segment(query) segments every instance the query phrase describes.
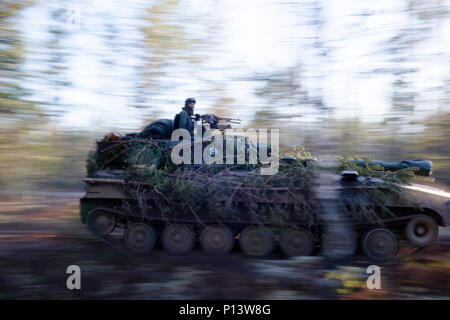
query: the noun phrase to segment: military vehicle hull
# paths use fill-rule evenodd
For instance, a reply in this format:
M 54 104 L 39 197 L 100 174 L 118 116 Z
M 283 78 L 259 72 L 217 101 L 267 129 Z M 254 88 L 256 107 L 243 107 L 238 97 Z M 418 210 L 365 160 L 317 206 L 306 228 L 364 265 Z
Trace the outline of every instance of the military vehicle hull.
M 124 137 L 109 135 L 97 143 L 96 157 L 89 160 L 88 173 L 93 177 L 85 179 L 87 193 L 80 201 L 82 222 L 96 235 L 109 243 L 109 235 L 116 228 L 122 228 L 125 247 L 131 252 L 140 253 L 151 251 L 159 238 L 165 250 L 175 253 L 188 253 L 198 240 L 205 252 L 217 254 L 229 252 L 237 239 L 244 254 L 252 256 L 265 256 L 278 246 L 286 256 L 310 255 L 318 251 L 330 259 L 342 259 L 354 255 L 359 247 L 372 261 L 386 261 L 396 256 L 400 243 L 419 248 L 433 245 L 438 240 L 439 226 L 447 226 L 449 222 L 450 194 L 441 190 L 416 184 L 401 184 L 371 176 L 385 177 L 389 175 L 371 171 L 373 169 L 410 174 L 407 168 L 416 168 L 414 174 L 427 177 L 431 174 L 431 161 L 417 159 L 397 162 L 350 160 L 350 169 L 337 174 L 338 165 L 335 159 L 325 157 L 317 163 L 302 147 L 281 158 L 280 169 L 283 173 L 271 179 L 258 179 L 261 175 L 256 165 L 249 166 L 240 171 L 222 170 L 235 177 L 231 184 L 215 175 L 213 179 L 204 175 L 188 187 L 175 190 L 171 180 L 161 182 L 158 177 L 169 178 L 171 170 L 168 151 L 179 142 L 170 140 L 171 120 L 160 120 L 152 124 L 140 134 L 130 134 Z M 252 148 L 257 151 L 257 161 L 260 151 L 271 153 L 271 147 L 261 148 L 245 137 L 236 137 L 245 147 L 245 155 Z M 204 115 L 201 122 L 219 130 L 217 117 Z M 199 167 L 184 164 L 178 169 L 197 172 Z M 157 182 L 165 186 L 165 194 L 156 188 Z M 178 197 L 174 202 L 172 196 L 188 194 L 188 198 Z M 102 173 L 107 166 L 117 168 Z M 366 176 L 358 176 L 358 168 Z M 194 198 L 198 200 L 195 204 L 188 201 Z M 195 174 L 183 178 L 189 181 Z M 141 169 L 149 175 L 142 174 Z
M 272 188 L 264 199 L 255 199 L 252 203 L 262 209 L 275 203 L 284 208 L 286 215 L 283 221 L 274 221 L 272 216 L 256 220 L 248 211 L 248 196 L 253 190 L 237 190 L 232 200 L 239 208 L 239 215 L 231 218 L 219 218 L 209 212 L 198 211 L 167 217 L 145 194 L 146 182 L 135 181 L 142 189 L 142 197 L 149 208 L 155 208 L 142 215 L 142 204 L 127 193 L 123 180 L 111 178 L 85 178 L 86 194 L 80 201 L 82 222 L 86 224 L 92 232 L 106 240 L 116 227 L 124 230 L 124 248 L 135 253 L 144 253 L 152 250 L 159 237 L 165 250 L 178 254 L 190 252 L 197 240 L 207 253 L 222 254 L 231 250 L 235 241 L 239 241 L 242 251 L 249 256 L 266 256 L 278 246 L 286 256 L 310 255 L 319 251 L 329 259 L 343 259 L 355 254 L 359 246 L 371 260 L 381 262 L 394 258 L 398 251 L 400 244 L 415 247 L 425 247 L 433 245 L 437 241 L 439 226 L 447 227 L 450 207 L 450 194 L 434 188 L 414 184 L 401 186 L 410 197 L 402 199 L 386 190 L 386 198 L 382 207 L 376 203 L 362 190 L 356 178 L 349 181 L 336 174 L 324 173 L 319 178 L 319 182 L 313 192 L 300 189 Z M 316 205 L 307 207 L 302 218 L 295 214 L 294 205 L 300 198 Z M 351 213 L 356 203 L 356 208 L 370 208 L 377 218 L 369 219 L 364 215 L 355 215 Z M 217 202 L 225 202 L 230 200 L 217 198 Z M 375 180 L 374 188 L 382 189 Z

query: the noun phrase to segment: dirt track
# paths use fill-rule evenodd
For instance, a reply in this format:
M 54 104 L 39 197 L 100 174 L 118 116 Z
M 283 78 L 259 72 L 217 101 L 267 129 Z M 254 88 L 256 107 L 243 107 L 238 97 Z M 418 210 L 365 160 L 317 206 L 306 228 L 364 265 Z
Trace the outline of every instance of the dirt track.
M 61 299 L 65 298 L 88 299 L 311 299 L 374 299 L 379 298 L 398 299 L 437 298 L 450 299 L 450 284 L 441 280 L 450 278 L 450 243 L 447 228 L 435 247 L 429 248 L 417 255 L 386 264 L 382 268 L 382 290 L 366 289 L 366 269 L 371 263 L 361 256 L 356 256 L 353 260 L 341 265 L 330 264 L 318 255 L 304 258 L 286 259 L 277 251 L 266 259 L 252 259 L 244 256 L 236 245 L 232 253 L 225 256 L 208 256 L 198 248 L 188 255 L 176 256 L 163 251 L 159 246 L 154 252 L 141 256 L 127 256 L 94 238 L 80 222 L 77 199 L 73 196 L 50 200 L 42 198 L 26 198 L 15 201 L 10 200 L 0 202 L 0 298 L 15 299 Z M 67 290 L 66 285 L 66 267 L 74 264 L 81 267 L 81 290 Z M 400 258 L 407 256 L 408 249 L 402 249 L 399 254 Z M 115 234 L 120 238 L 120 231 Z

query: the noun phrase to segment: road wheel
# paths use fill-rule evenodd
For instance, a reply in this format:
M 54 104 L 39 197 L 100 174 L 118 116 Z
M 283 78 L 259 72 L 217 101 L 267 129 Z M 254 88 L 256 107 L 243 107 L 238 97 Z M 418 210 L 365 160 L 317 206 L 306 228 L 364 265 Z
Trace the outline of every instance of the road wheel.
M 274 244 L 274 236 L 272 232 L 265 227 L 257 226 L 251 226 L 246 228 L 241 232 L 239 240 L 239 244 L 242 250 L 246 255 L 258 257 L 262 257 L 267 255 L 273 250 Z
M 408 241 L 414 245 L 423 247 L 432 245 L 436 242 L 438 238 L 439 230 L 438 226 L 434 219 L 425 215 L 421 215 L 416 217 L 409 221 L 406 227 L 405 231 Z
M 344 230 L 334 230 L 332 231 L 328 231 L 323 234 L 321 238 L 321 251 L 322 255 L 329 259 L 333 260 L 337 260 L 344 259 L 355 254 L 357 249 L 357 241 L 355 236 L 353 232 L 348 231 Z
M 88 228 L 96 234 L 103 236 L 110 234 L 114 229 L 116 224 L 114 215 L 107 211 L 100 209 L 96 209 L 90 213 L 88 217 Z
M 180 224 L 173 224 L 165 227 L 162 237 L 162 244 L 165 250 L 170 252 L 179 254 L 186 253 L 192 250 L 195 243 L 195 234 L 188 226 Z
M 372 260 L 377 262 L 381 262 L 386 261 L 395 257 L 398 251 L 399 247 L 399 243 L 397 238 L 393 232 L 386 228 L 380 228 L 375 228 L 367 231 L 362 238 L 362 242 L 361 244 L 363 252 Z
M 124 236 L 124 240 L 126 245 L 129 250 L 135 253 L 145 253 L 150 251 L 154 248 L 157 238 L 157 234 L 155 230 L 151 225 L 144 223 L 134 223 L 129 226 L 126 230 Z
M 234 237 L 231 231 L 227 227 L 217 226 L 208 226 L 201 232 L 200 237 L 200 243 L 203 250 L 208 253 L 215 254 L 222 254 L 230 252 L 233 247 L 234 243 Z
M 314 239 L 313 234 L 309 231 L 303 228 L 290 228 L 285 231 L 281 234 L 279 242 L 281 249 L 285 255 L 290 256 L 306 256 L 311 255 L 314 249 Z

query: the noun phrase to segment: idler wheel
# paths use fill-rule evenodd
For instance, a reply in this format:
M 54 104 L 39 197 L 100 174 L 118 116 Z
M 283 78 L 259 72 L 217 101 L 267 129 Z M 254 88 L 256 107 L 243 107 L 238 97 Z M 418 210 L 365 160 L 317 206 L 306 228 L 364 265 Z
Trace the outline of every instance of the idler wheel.
M 267 255 L 273 250 L 274 244 L 274 236 L 272 232 L 268 229 L 264 227 L 260 226 L 251 226 L 246 228 L 241 232 L 239 240 L 239 244 L 242 250 L 246 255 L 258 257 L 262 257 Z
M 408 241 L 414 245 L 424 247 L 433 245 L 437 241 L 439 233 L 439 229 L 437 224 L 434 219 L 425 215 L 421 215 L 416 217 L 409 221 L 406 227 L 405 231 Z
M 314 239 L 313 234 L 309 231 L 303 228 L 291 228 L 281 233 L 279 242 L 281 249 L 285 255 L 290 256 L 306 256 L 311 255 L 314 249 Z
M 339 260 L 344 259 L 355 254 L 357 249 L 357 241 L 355 236 L 353 232 L 348 231 L 344 230 L 334 230 L 332 231 L 328 231 L 323 234 L 321 238 L 321 251 L 322 255 L 329 259 L 334 260 Z
M 192 250 L 195 243 L 195 234 L 188 226 L 180 224 L 173 224 L 166 227 L 162 235 L 162 244 L 165 250 L 170 252 L 179 254 L 186 253 Z
M 399 243 L 397 238 L 393 232 L 386 228 L 379 227 L 367 231 L 363 236 L 361 245 L 363 251 L 370 259 L 374 261 L 381 262 L 386 261 L 395 257 L 398 251 L 399 247 Z
M 215 254 L 222 254 L 230 252 L 233 247 L 234 243 L 234 237 L 231 231 L 227 227 L 217 226 L 209 226 L 202 230 L 200 237 L 200 243 L 203 250 L 208 253 Z
M 129 226 L 126 230 L 124 236 L 124 240 L 126 245 L 129 250 L 135 253 L 145 253 L 150 251 L 154 248 L 157 238 L 157 234 L 155 230 L 151 225 L 144 223 L 134 223 Z
M 96 234 L 103 236 L 110 234 L 114 230 L 116 223 L 115 218 L 113 214 L 107 211 L 100 209 L 96 209 L 90 213 L 88 217 L 88 228 Z

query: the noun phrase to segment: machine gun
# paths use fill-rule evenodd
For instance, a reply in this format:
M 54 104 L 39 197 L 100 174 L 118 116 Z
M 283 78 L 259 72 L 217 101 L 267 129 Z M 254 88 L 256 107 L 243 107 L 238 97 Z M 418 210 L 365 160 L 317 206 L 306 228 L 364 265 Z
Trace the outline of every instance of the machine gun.
M 229 118 L 219 117 L 215 115 L 211 114 L 205 114 L 203 115 L 197 114 L 192 118 L 196 121 L 202 120 L 202 124 L 206 124 L 207 123 L 209 124 L 211 129 L 217 129 L 222 130 L 231 128 L 231 124 L 240 124 L 241 119 Z M 220 121 L 224 121 L 227 123 L 225 124 L 219 124 Z

